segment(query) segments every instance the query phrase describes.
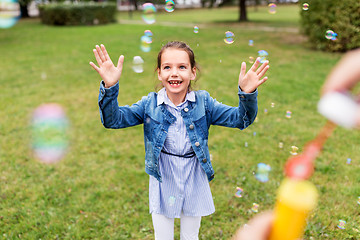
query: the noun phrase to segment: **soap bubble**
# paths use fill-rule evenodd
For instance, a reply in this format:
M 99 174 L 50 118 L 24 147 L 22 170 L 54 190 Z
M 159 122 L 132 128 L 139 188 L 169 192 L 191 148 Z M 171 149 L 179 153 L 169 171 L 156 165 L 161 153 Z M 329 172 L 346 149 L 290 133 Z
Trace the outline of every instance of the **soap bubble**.
M 291 146 L 291 149 L 290 154 L 293 155 L 297 155 L 298 153 L 297 154 L 298 149 L 299 148 L 295 146 Z
M 278 144 L 279 148 L 283 148 L 284 145 L 283 142 L 279 142 L 279 146 Z
M 146 24 L 151 24 L 155 23 L 155 14 L 156 10 L 155 6 L 151 3 L 146 3 L 142 5 L 143 11 L 142 18 Z
M 350 164 L 351 164 L 351 158 L 347 158 L 347 162 L 345 163 Z
M 249 41 L 248 45 L 251 46 L 255 45 L 254 44 L 254 41 L 253 40 L 249 40 Z
M 148 38 L 150 39 L 149 43 L 152 43 L 153 32 L 152 34 L 151 30 L 145 30 L 144 32 L 144 36 L 150 37 Z
M 258 212 L 259 204 L 255 203 L 253 203 L 253 205 L 251 209 L 252 212 L 257 213 Z
M 308 3 L 304 3 L 303 6 L 302 10 L 303 9 L 305 11 L 307 11 L 309 8 L 309 4 Z
M 32 132 L 32 144 L 33 152 L 36 158 L 41 162 L 50 164 L 55 163 L 61 160 L 64 156 L 66 152 L 68 145 L 67 133 L 68 129 L 68 121 L 64 111 L 61 105 L 54 103 L 49 103 L 47 104 L 43 104 L 36 108 L 33 113 L 32 118 L 31 124 Z
M 194 33 L 198 33 L 199 31 L 199 27 L 198 26 L 194 26 L 194 30 L 193 31 Z
M 275 103 L 271 103 L 271 107 L 274 108 L 275 107 Z
M 151 46 L 152 40 L 150 37 L 144 35 L 144 36 L 141 37 L 141 42 L 140 49 L 144 52 L 149 52 L 151 50 Z
M 291 117 L 292 112 L 291 111 L 287 111 L 286 114 L 286 118 L 291 118 Z
M 234 38 L 235 36 L 233 32 L 229 31 L 227 31 L 226 33 L 225 31 L 225 35 L 224 42 L 227 44 L 232 44 L 234 42 Z
M 176 198 L 174 196 L 170 196 L 169 199 L 168 203 L 169 201 L 169 206 L 173 206 L 175 204 Z
M 238 187 L 236 189 L 235 197 L 241 198 L 243 193 L 243 189 Z
M 248 142 L 245 142 L 244 146 L 247 147 L 248 147 Z
M 258 181 L 263 182 L 267 182 L 269 179 L 269 173 L 271 169 L 272 168 L 268 165 L 264 163 L 259 163 L 257 166 L 257 171 L 255 176 Z
M 339 220 L 339 224 L 337 226 L 338 228 L 343 230 L 344 228 L 345 230 L 346 221 L 344 220 Z
M 175 4 L 173 0 L 166 0 L 165 5 L 165 11 L 168 12 L 173 12 L 175 9 Z
M 260 50 L 259 52 L 258 50 L 259 61 L 260 63 L 264 63 L 267 59 L 268 53 L 264 50 Z
M 9 28 L 15 25 L 20 18 L 21 17 L 20 6 L 17 0 L 0 0 L 0 28 Z
M 249 63 L 252 64 L 253 64 L 255 60 L 254 57 L 250 56 L 249 59 Z
M 333 41 L 337 40 L 337 36 L 338 34 L 334 32 L 335 31 L 328 29 L 330 30 L 327 30 L 325 34 L 325 38 L 329 40 L 333 40 Z
M 270 10 L 268 10 L 270 14 L 275 14 L 276 12 L 277 5 L 275 3 L 271 3 L 268 5 L 269 9 Z
M 357 202 L 357 204 L 359 204 L 360 206 L 360 197 L 359 195 Z
M 135 73 L 141 73 L 143 72 L 143 68 L 144 60 L 139 56 L 134 56 L 133 60 L 133 64 L 132 68 Z

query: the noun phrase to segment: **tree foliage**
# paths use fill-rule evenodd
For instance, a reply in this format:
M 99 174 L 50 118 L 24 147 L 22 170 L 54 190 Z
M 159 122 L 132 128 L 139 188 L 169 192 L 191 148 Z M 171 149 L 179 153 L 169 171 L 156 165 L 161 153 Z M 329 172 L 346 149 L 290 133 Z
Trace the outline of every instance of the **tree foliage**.
M 360 47 L 360 0 L 348 0 L 344 1 L 332 0 L 300 0 L 301 8 L 304 3 L 310 4 L 308 10 L 301 9 L 301 28 L 303 33 L 308 36 L 310 45 L 314 48 L 322 50 L 335 52 L 336 51 L 345 51 Z M 327 30 L 331 30 L 337 34 L 336 40 L 332 40 L 325 38 L 326 32 Z

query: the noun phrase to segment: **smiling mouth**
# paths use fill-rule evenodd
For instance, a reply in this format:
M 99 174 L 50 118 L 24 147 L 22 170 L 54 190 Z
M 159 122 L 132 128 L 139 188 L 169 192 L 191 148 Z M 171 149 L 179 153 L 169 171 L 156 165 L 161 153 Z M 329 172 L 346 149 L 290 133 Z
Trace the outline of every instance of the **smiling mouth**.
M 183 81 L 177 80 L 170 80 L 168 81 L 171 86 L 179 86 L 182 82 Z

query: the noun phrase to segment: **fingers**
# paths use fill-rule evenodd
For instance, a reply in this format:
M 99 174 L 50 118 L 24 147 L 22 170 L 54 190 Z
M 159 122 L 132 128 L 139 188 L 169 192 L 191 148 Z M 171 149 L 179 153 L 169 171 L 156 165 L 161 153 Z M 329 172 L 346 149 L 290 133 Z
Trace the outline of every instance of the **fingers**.
M 88 63 L 99 73 L 100 69 L 100 68 L 96 66 L 93 62 Z
M 102 63 L 102 61 L 99 55 L 97 50 L 95 49 L 93 49 L 93 52 L 97 62 L 100 67 L 101 67 Z
M 270 61 L 266 61 L 257 69 L 256 73 L 259 75 L 260 72 L 262 71 L 268 66 L 269 62 Z
M 104 54 L 99 46 L 100 45 L 96 45 L 96 49 L 100 59 L 101 59 L 101 62 L 105 62 L 106 60 L 105 56 L 104 55 Z
M 252 70 L 250 71 L 256 72 L 256 70 L 258 67 L 260 63 L 260 58 L 258 57 L 255 61 L 253 65 L 252 66 L 249 71 Z
M 265 62 L 259 69 L 262 68 L 260 72 L 258 69 L 257 73 L 257 74 L 260 80 L 262 77 L 263 77 L 269 68 L 270 67 L 269 65 L 265 65 Z
M 264 77 L 264 78 L 258 81 L 257 83 L 257 87 L 258 87 L 264 83 L 268 80 L 268 77 Z
M 242 62 L 241 67 L 240 73 L 239 77 L 240 79 L 244 77 L 246 72 L 246 63 L 244 62 Z
M 109 55 L 106 50 L 105 46 L 103 44 L 99 45 L 101 46 L 101 49 L 104 55 L 106 61 L 107 60 L 111 60 Z

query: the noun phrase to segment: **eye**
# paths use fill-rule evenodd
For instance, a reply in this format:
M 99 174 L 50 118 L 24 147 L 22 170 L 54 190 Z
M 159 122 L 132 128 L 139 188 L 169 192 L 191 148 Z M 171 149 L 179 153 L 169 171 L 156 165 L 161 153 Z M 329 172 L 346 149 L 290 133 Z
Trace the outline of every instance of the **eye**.
M 169 69 L 171 68 L 168 66 L 164 66 L 163 68 L 164 70 Z
M 181 64 L 180 69 L 186 69 L 186 66 L 182 65 Z

